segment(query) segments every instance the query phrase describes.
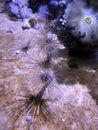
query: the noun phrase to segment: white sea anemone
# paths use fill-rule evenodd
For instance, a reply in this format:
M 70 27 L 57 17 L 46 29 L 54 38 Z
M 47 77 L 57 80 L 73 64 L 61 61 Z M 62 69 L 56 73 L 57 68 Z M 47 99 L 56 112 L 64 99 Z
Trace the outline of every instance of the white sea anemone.
M 98 40 L 97 36 L 98 32 L 98 19 L 96 18 L 96 14 L 92 11 L 94 10 L 88 9 L 82 9 L 82 14 L 79 24 L 79 29 L 82 34 L 85 33 L 85 36 L 82 40 L 87 42 L 91 42 L 89 41 L 94 42 L 96 40 Z
M 74 26 L 75 28 L 76 29 L 72 31 L 75 36 L 78 36 L 79 34 L 84 35 L 85 33 L 85 37 L 82 38 L 83 43 L 90 43 L 95 44 L 96 42 L 96 40 L 98 40 L 97 36 L 98 32 L 98 24 L 97 13 L 92 10 L 94 9 L 90 8 L 87 8 L 85 4 L 81 4 L 77 2 L 79 1 L 73 1 L 75 2 L 71 3 L 71 7 L 69 12 L 67 14 L 65 9 L 65 13 L 63 17 L 68 23 L 70 26 Z M 83 1 L 82 3 L 84 3 Z

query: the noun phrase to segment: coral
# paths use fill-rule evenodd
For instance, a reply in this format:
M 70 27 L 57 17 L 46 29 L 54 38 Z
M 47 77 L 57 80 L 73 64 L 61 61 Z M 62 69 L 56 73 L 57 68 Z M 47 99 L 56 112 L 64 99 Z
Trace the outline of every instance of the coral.
M 39 12 L 40 17 L 46 18 L 46 17 L 48 13 L 48 9 L 47 5 L 46 5 L 42 4 L 44 5 L 40 5 L 38 9 L 38 14 Z
M 13 1 L 9 3 L 10 11 L 12 13 L 17 17 L 20 18 L 25 19 L 23 18 L 28 18 L 32 16 L 32 11 L 29 7 L 28 9 L 28 0 L 20 0 L 22 1 L 18 0 L 11 0 Z

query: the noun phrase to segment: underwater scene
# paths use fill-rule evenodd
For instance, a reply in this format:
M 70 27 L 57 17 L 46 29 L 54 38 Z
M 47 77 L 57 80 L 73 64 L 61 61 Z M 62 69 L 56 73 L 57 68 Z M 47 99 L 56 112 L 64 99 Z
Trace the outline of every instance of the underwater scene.
M 0 130 L 98 130 L 98 0 L 0 0 Z

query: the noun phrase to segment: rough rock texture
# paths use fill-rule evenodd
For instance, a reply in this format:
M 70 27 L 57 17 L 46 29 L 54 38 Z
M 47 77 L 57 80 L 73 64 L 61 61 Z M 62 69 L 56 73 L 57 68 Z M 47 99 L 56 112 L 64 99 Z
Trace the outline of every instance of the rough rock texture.
M 98 83 L 97 79 L 98 75 L 98 71 L 97 64 L 93 63 L 93 64 L 89 66 L 89 63 L 92 63 L 92 61 L 88 62 L 88 64 L 86 60 L 81 63 L 78 58 L 77 61 L 80 67 L 75 69 L 69 67 L 67 63 L 68 61 L 68 57 L 66 54 L 66 48 L 61 45 L 56 36 L 57 35 L 52 34 L 46 30 L 44 24 L 45 24 L 43 20 L 38 20 L 41 21 L 39 24 L 40 25 L 38 29 L 31 28 L 26 30 L 22 30 L 23 21 L 11 21 L 7 15 L 1 12 L 0 17 L 0 130 L 98 130 L 98 108 L 96 102 L 89 93 L 93 91 L 93 96 L 98 97 L 98 89 L 97 85 Z M 33 94 L 37 94 L 43 86 L 43 82 L 40 78 L 40 74 L 46 72 L 50 74 L 52 78 L 51 82 L 45 91 L 43 97 L 46 101 L 47 105 L 45 110 L 41 109 L 46 113 L 46 109 L 49 111 L 50 116 L 46 118 L 49 120 L 45 121 L 39 114 L 36 119 L 31 112 L 31 120 L 27 122 L 26 117 L 29 113 L 23 105 L 24 105 L 21 101 L 21 99 L 25 100 L 26 96 Z M 41 63 L 47 58 L 47 45 L 52 45 L 53 49 L 51 63 L 49 68 L 44 68 Z M 38 18 L 37 14 L 35 14 L 31 17 Z M 22 112 L 21 110 L 22 106 L 24 108 Z M 48 114 L 45 115 L 48 116 Z

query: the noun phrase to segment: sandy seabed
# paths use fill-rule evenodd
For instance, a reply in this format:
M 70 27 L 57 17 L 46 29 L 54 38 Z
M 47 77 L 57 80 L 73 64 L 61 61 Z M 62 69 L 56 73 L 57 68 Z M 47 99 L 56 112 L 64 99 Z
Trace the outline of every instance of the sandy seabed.
M 98 107 L 95 100 L 92 97 L 90 93 L 91 92 L 95 93 L 95 96 L 98 95 L 97 82 L 97 66 L 95 70 L 95 68 L 87 66 L 87 64 L 85 68 L 82 64 L 80 68 L 73 69 L 68 66 L 67 61 L 68 60 L 65 52 L 66 48 L 60 43 L 55 35 L 46 30 L 44 26 L 44 21 L 42 20 L 38 29 L 31 28 L 26 30 L 22 30 L 23 21 L 19 20 L 20 21 L 14 21 L 10 20 L 7 14 L 1 12 L 0 17 L 0 130 L 98 130 Z M 52 81 L 46 89 L 43 98 L 47 100 L 47 108 L 51 116 L 47 117 L 47 113 L 45 113 L 48 120 L 46 121 L 38 115 L 37 120 L 33 115 L 33 113 L 30 114 L 31 118 L 31 121 L 26 121 L 26 116 L 28 115 L 26 111 L 21 112 L 21 108 L 23 104 L 21 103 L 21 99 L 25 99 L 25 95 L 26 96 L 32 93 L 33 94 L 37 94 L 42 87 L 42 82 L 40 79 L 40 74 L 47 73 L 52 76 Z M 46 47 L 48 43 L 47 39 L 52 43 L 55 48 L 52 59 L 51 63 L 51 67 L 47 68 L 42 68 L 39 64 L 47 57 L 46 52 Z M 40 17 L 36 14 L 31 16 L 38 19 Z M 28 50 L 23 49 L 28 45 Z

